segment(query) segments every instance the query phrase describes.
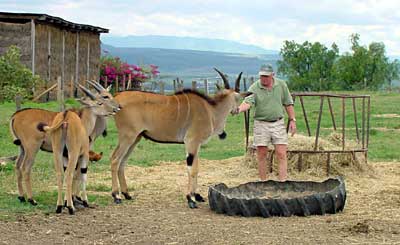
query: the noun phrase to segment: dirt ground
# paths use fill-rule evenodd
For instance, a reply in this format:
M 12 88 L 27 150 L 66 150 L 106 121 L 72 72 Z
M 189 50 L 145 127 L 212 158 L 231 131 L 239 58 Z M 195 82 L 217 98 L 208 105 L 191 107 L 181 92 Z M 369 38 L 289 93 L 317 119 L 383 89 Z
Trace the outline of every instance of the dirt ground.
M 320 244 L 400 244 L 400 162 L 371 163 L 373 171 L 361 173 L 348 172 L 345 176 L 346 187 L 348 196 L 344 212 L 333 215 L 301 217 L 279 217 L 267 218 L 255 217 L 247 218 L 217 214 L 210 210 L 207 202 L 200 204 L 198 209 L 190 210 L 184 197 L 187 180 L 185 162 L 172 162 L 149 168 L 135 167 L 127 167 L 128 184 L 135 197 L 134 201 L 124 201 L 122 205 L 114 205 L 80 210 L 73 216 L 68 215 L 66 211 L 59 215 L 53 213 L 49 215 L 41 214 L 19 216 L 17 221 L 0 221 L 1 244 L 177 244 Z M 222 182 L 232 186 L 257 179 L 256 169 L 249 167 L 242 157 L 216 161 L 201 161 L 199 179 L 199 192 L 207 198 L 208 186 Z M 324 180 L 326 176 L 314 176 L 291 171 L 289 179 Z M 110 185 L 110 177 L 108 172 L 101 175 L 91 176 L 89 181 L 102 182 Z M 270 177 L 276 180 L 276 175 Z

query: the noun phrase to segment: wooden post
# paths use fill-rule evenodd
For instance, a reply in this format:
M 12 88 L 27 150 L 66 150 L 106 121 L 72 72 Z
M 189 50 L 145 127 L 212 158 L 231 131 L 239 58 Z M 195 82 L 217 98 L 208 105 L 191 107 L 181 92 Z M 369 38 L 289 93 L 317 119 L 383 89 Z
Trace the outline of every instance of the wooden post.
M 160 90 L 160 94 L 164 95 L 165 93 L 164 86 L 165 88 L 165 83 L 161 81 L 160 80 L 159 86 Z
M 192 81 L 192 90 L 196 90 L 197 88 L 197 82 L 196 81 Z
M 244 90 L 242 91 L 247 91 L 247 79 L 245 78 L 243 78 L 243 88 Z
M 87 67 L 86 71 L 86 73 L 87 71 L 86 76 L 87 81 L 90 77 L 90 43 L 88 39 L 87 46 L 87 60 L 86 69 Z
M 21 109 L 22 97 L 21 95 L 17 94 L 15 98 L 16 106 L 16 111 L 19 111 Z
M 185 81 L 181 80 L 178 82 L 178 91 L 182 91 L 184 86 L 183 87 L 183 82 Z
M 36 44 L 35 46 L 36 40 L 36 29 L 35 20 L 33 19 L 31 19 L 31 46 L 32 54 L 31 52 L 32 58 L 32 63 L 31 65 L 32 75 L 35 75 L 36 73 L 35 67 L 36 65 L 35 61 L 36 51 Z M 32 90 L 33 94 L 35 94 L 36 90 L 35 86 L 33 86 Z
M 116 76 L 115 83 L 115 92 L 119 92 L 118 76 Z
M 66 32 L 64 29 L 62 33 L 63 34 L 62 37 L 62 63 L 61 72 L 62 82 L 65 83 L 66 83 L 67 79 L 65 77 L 65 36 Z M 71 95 L 70 97 L 72 97 Z
M 130 89 L 131 87 L 131 74 L 128 74 L 128 80 L 127 89 Z
M 59 105 L 59 109 L 60 111 L 64 111 L 65 107 L 64 102 L 64 90 L 62 82 L 60 75 L 57 79 L 57 100 Z
M 79 79 L 79 32 L 77 32 L 76 35 L 76 43 L 75 60 L 75 82 L 78 83 Z
M 177 90 L 176 84 L 176 80 L 173 80 L 173 84 L 174 92 L 178 91 Z
M 204 82 L 204 91 L 205 95 L 208 95 L 208 79 L 205 79 Z
M 35 42 L 36 37 L 35 28 L 35 23 L 34 19 L 31 19 L 31 41 L 32 57 L 32 74 L 35 75 L 35 47 L 36 49 Z
M 68 97 L 73 98 L 74 98 L 74 87 L 75 89 L 74 82 L 74 77 L 72 74 L 70 82 L 70 90 L 69 92 L 70 96 Z
M 126 78 L 126 75 L 124 74 L 122 78 L 122 91 L 126 90 L 126 80 L 125 82 Z
M 48 58 L 47 70 L 47 74 L 46 87 L 47 87 L 49 83 L 52 79 L 51 78 L 51 68 L 52 64 L 51 63 L 52 59 L 51 46 L 51 33 L 52 32 L 48 31 L 48 52 L 47 56 Z M 50 100 L 49 99 L 49 96 L 48 95 L 46 101 Z

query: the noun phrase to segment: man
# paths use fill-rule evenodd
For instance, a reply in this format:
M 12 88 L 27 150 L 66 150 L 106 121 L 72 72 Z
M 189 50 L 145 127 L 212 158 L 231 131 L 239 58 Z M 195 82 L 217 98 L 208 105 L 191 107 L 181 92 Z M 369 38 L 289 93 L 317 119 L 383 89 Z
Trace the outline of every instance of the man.
M 259 74 L 260 79 L 253 84 L 248 90 L 253 94 L 248 96 L 238 108 L 237 113 L 243 112 L 248 110 L 253 106 L 255 107 L 254 122 L 254 144 L 256 147 L 259 176 L 262 181 L 267 180 L 266 161 L 269 146 L 274 144 L 276 156 L 279 164 L 279 180 L 284 182 L 287 178 L 287 152 L 288 136 L 286 130 L 284 116 L 286 110 L 289 120 L 289 129 L 293 136 L 296 132 L 296 122 L 293 101 L 286 83 L 282 80 L 275 78 L 273 68 L 269 63 L 260 67 Z

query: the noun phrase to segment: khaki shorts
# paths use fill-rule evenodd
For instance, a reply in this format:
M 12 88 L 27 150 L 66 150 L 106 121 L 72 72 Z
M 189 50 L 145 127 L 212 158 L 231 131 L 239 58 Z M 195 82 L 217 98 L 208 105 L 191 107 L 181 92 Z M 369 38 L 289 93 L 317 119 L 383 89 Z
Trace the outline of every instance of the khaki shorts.
M 268 122 L 264 121 L 254 120 L 254 146 L 268 146 L 272 145 L 281 144 L 287 145 L 288 143 L 288 136 L 286 131 L 285 120 L 281 119 L 281 120 L 274 122 Z

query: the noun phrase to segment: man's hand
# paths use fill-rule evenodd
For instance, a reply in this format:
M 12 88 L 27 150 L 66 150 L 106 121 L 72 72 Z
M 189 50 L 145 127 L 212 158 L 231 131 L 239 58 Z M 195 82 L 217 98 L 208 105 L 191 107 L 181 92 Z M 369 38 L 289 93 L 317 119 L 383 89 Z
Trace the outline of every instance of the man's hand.
M 292 120 L 290 120 L 289 123 L 289 130 L 291 133 L 292 138 L 296 133 L 297 131 L 296 125 L 296 121 Z

